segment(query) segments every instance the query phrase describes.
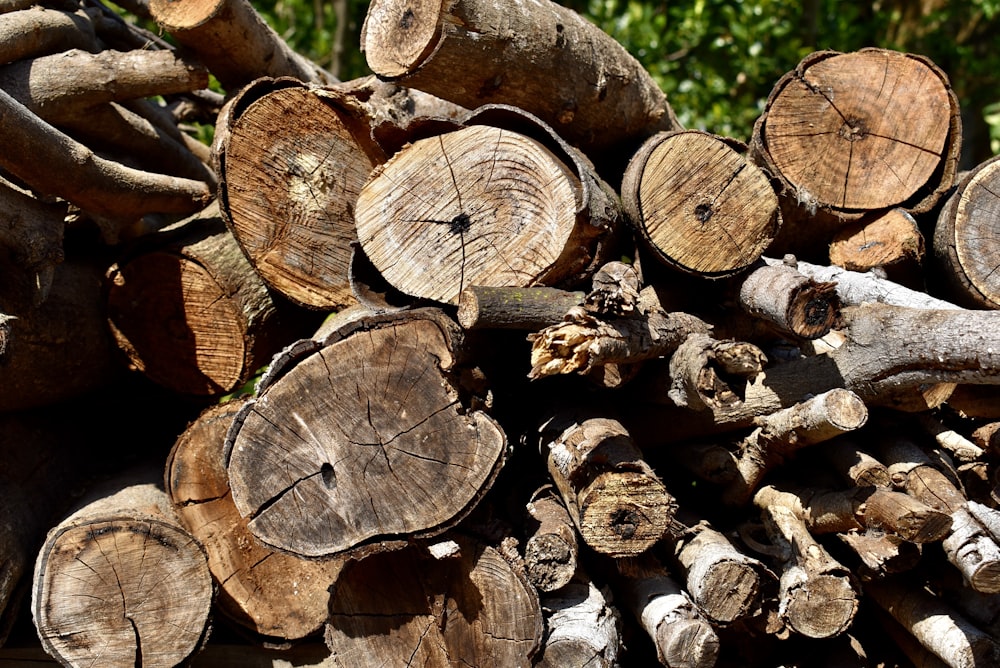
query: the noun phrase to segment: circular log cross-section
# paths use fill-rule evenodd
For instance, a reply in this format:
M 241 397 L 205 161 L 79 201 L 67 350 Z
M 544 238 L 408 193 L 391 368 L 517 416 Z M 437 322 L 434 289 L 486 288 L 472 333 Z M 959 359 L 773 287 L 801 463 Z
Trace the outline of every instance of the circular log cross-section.
M 1000 159 L 994 157 L 977 167 L 963 179 L 954 193 L 950 195 L 938 219 L 933 241 L 935 256 L 942 268 L 942 274 L 959 300 L 973 308 L 1000 309 L 1000 272 L 996 271 L 1000 262 Z
M 308 557 L 334 555 L 367 543 L 440 533 L 466 515 L 492 483 L 506 454 L 506 436 L 492 418 L 470 406 L 471 395 L 456 385 L 452 345 L 461 330 L 438 311 L 422 311 L 362 321 L 335 332 L 322 346 L 292 362 L 281 362 L 283 373 L 263 378 L 257 399 L 240 411 L 227 438 L 230 455 L 228 470 L 234 501 L 252 533 L 269 545 Z
M 470 285 L 523 287 L 556 284 L 569 270 L 560 263 L 565 250 L 576 240 L 579 181 L 569 168 L 538 142 L 523 135 L 489 126 L 472 126 L 415 142 L 392 157 L 362 189 L 356 207 L 357 234 L 364 252 L 389 283 L 407 295 L 456 304 L 463 289 Z
M 776 235 L 780 222 L 777 196 L 765 174 L 727 141 L 699 130 L 673 133 L 661 133 L 648 140 L 630 162 L 625 174 L 622 187 L 623 206 L 648 246 L 662 262 L 691 273 L 721 277 L 744 269 L 757 260 Z
M 352 243 L 356 238 L 353 215 L 354 203 L 374 164 L 382 158 L 370 139 L 354 129 L 360 121 L 349 119 L 331 101 L 302 86 L 293 86 L 283 79 L 271 91 L 243 91 L 261 95 L 227 123 L 222 149 L 220 193 L 227 223 L 261 278 L 272 288 L 302 306 L 335 311 L 353 303 L 348 276 Z
M 941 167 L 956 149 L 953 128 L 956 112 L 945 74 L 924 58 L 883 49 L 865 49 L 851 53 L 821 52 L 809 57 L 777 83 L 755 131 L 773 169 L 788 184 L 798 201 L 810 208 L 845 213 L 881 209 L 910 202 L 917 194 L 939 192 Z

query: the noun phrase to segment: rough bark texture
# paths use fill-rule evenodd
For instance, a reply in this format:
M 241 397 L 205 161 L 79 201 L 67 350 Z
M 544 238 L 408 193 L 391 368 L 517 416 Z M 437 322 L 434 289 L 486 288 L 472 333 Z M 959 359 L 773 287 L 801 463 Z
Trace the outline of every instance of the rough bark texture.
M 747 313 L 771 323 L 781 331 L 797 337 L 812 339 L 824 337 L 839 320 L 840 300 L 836 293 L 834 283 L 813 281 L 789 265 L 762 265 L 750 271 L 740 285 L 739 294 L 739 304 Z
M 529 536 L 526 541 L 524 552 L 525 571 L 529 580 L 540 592 L 553 592 L 567 585 L 577 572 L 579 548 L 576 532 L 569 512 L 551 488 L 547 487 L 539 491 L 527 505 Z
M 621 623 L 620 612 L 610 603 L 610 590 L 597 588 L 590 580 L 577 579 L 558 590 L 542 596 L 541 603 L 546 613 L 546 635 L 543 649 L 535 664 L 539 668 L 561 668 L 569 666 L 592 668 L 611 668 L 618 665 L 618 656 L 621 643 Z
M 465 289 L 458 299 L 457 319 L 464 329 L 515 329 L 536 331 L 559 322 L 570 309 L 583 303 L 584 293 L 579 291 L 569 291 L 546 287 L 524 288 L 473 285 Z
M 587 150 L 611 147 L 621 141 L 642 138 L 660 130 L 676 129 L 678 125 L 662 92 L 641 65 L 616 42 L 572 10 L 547 0 L 528 4 L 464 1 L 446 4 L 380 0 L 371 4 L 362 29 L 361 45 L 370 67 L 377 75 L 406 86 L 421 89 L 471 109 L 485 104 L 500 103 L 519 107 L 541 118 L 570 142 Z
M 439 534 L 462 518 L 488 489 L 506 456 L 506 436 L 466 383 L 470 372 L 462 367 L 460 329 L 438 311 L 427 310 L 365 319 L 336 331 L 320 342 L 307 341 L 286 350 L 284 358 L 275 362 L 259 385 L 256 398 L 241 409 L 227 438 L 228 470 L 234 502 L 252 532 L 266 544 L 309 557 L 332 555 L 366 544 Z
M 745 157 L 745 147 L 735 142 L 699 131 L 690 130 L 658 134 L 645 142 L 632 158 L 624 174 L 621 190 L 623 205 L 631 222 L 656 258 L 678 269 L 713 277 L 730 275 L 751 266 L 773 240 L 780 226 L 778 200 L 766 174 Z

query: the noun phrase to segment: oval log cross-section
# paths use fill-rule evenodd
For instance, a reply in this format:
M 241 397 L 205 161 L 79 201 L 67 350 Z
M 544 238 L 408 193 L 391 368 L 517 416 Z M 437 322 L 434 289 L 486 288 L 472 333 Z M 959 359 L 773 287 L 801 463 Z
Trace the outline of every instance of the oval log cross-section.
M 755 131 L 755 142 L 766 151 L 768 162 L 786 183 L 799 202 L 812 208 L 845 213 L 882 209 L 898 205 L 925 210 L 950 183 L 945 173 L 957 158 L 957 109 L 945 75 L 931 62 L 918 56 L 882 49 L 865 49 L 852 53 L 820 52 L 807 58 L 777 83 Z
M 661 133 L 647 140 L 629 163 L 622 184 L 622 203 L 633 224 L 657 258 L 671 266 L 693 273 L 710 276 L 724 276 L 746 268 L 756 261 L 776 235 L 780 222 L 777 197 L 766 175 L 729 141 L 700 131 L 686 131 L 674 133 Z
M 470 394 L 458 385 L 452 346 L 460 334 L 458 326 L 433 309 L 371 319 L 348 325 L 296 360 L 282 365 L 279 377 L 262 380 L 259 396 L 239 413 L 228 436 L 228 469 L 234 502 L 252 532 L 269 546 L 311 557 L 336 554 L 366 543 L 439 533 L 462 518 L 491 484 L 506 454 L 506 436 L 492 418 L 470 406 Z
M 356 212 L 357 233 L 364 252 L 389 283 L 408 295 L 455 304 L 463 288 L 472 285 L 525 287 L 558 283 L 571 269 L 562 261 L 565 250 L 577 241 L 578 177 L 542 144 L 526 136 L 491 126 L 470 126 L 460 130 L 419 140 L 401 150 L 372 176 L 359 195 Z

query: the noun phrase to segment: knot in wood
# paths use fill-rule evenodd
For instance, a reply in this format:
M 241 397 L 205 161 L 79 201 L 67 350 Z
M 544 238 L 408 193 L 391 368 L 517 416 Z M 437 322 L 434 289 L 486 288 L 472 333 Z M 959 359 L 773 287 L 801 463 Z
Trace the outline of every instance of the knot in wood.
M 865 139 L 870 133 L 867 125 L 863 118 L 852 117 L 846 118 L 838 133 L 840 137 L 850 142 L 859 141 Z

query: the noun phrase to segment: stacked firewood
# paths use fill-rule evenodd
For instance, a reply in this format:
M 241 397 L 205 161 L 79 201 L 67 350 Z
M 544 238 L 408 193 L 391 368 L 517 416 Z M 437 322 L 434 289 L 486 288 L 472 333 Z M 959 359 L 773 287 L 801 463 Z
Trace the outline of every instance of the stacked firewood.
M 0 19 L 0 118 L 4 256 L 0 308 L 0 462 L 0 659 L 40 659 L 28 636 L 60 665 L 569 666 L 993 666 L 1000 662 L 1000 392 L 1000 282 L 995 159 L 959 174 L 960 109 L 945 72 L 919 55 L 876 49 L 813 53 L 777 82 L 748 142 L 681 127 L 655 82 L 620 45 L 572 11 L 553 3 L 372 1 L 360 43 L 375 76 L 342 83 L 288 48 L 245 1 L 156 0 L 130 9 L 158 23 L 170 43 L 88 2 L 5 7 Z M 197 122 L 215 129 L 211 147 L 191 138 Z M 211 73 L 226 94 L 206 91 Z

